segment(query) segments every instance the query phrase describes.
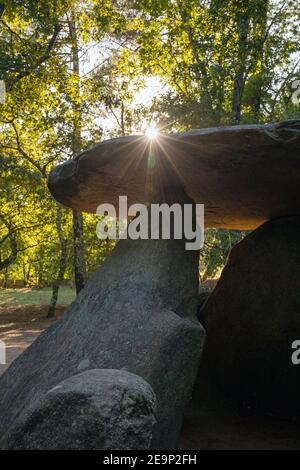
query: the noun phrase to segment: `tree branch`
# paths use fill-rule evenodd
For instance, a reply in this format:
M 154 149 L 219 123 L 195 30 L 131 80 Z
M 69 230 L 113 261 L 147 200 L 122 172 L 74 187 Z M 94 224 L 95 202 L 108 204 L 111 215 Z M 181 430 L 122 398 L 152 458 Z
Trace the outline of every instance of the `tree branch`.
M 0 270 L 2 270 L 6 268 L 15 262 L 17 257 L 18 249 L 16 239 L 15 239 L 13 227 L 11 225 L 1 213 L 0 215 L 0 219 L 2 222 L 6 227 L 8 231 L 7 237 L 3 237 L 4 239 L 9 238 L 11 252 L 9 256 L 3 261 L 0 261 Z
M 18 130 L 13 120 L 11 123 L 11 124 L 14 130 L 16 138 L 17 148 L 16 150 L 18 150 L 20 154 L 36 168 L 41 174 L 44 178 L 47 178 L 47 176 L 45 172 L 45 169 L 43 168 L 33 159 L 24 151 L 21 145 Z
M 7 86 L 7 91 L 11 91 L 14 85 L 23 78 L 27 76 L 34 70 L 40 66 L 45 62 L 51 57 L 51 52 L 54 47 L 60 32 L 62 28 L 62 24 L 56 24 L 54 27 L 54 31 L 52 37 L 51 37 L 44 54 L 38 59 L 34 66 L 32 66 L 18 73 L 17 77 L 9 84 Z

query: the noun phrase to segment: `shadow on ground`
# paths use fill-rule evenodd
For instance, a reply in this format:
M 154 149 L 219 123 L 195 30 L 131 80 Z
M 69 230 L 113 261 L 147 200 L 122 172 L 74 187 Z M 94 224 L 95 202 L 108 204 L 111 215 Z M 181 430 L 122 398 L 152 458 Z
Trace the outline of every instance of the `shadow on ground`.
M 246 403 L 239 403 L 222 395 L 210 382 L 205 376 L 200 374 L 194 390 L 193 398 L 187 408 L 179 445 L 179 449 L 226 450 L 279 450 L 300 449 L 300 416 L 276 416 L 270 412 L 258 410 Z
M 6 346 L 6 364 L 0 364 L 0 375 L 5 371 L 12 361 L 18 357 L 37 337 L 40 333 L 50 326 L 57 318 L 61 316 L 67 305 L 58 305 L 56 311 L 56 318 L 52 319 L 46 319 L 47 315 L 48 305 L 31 306 L 15 305 L 10 306 L 6 305 L 0 307 L 0 340 L 4 341 Z
M 187 408 L 179 444 L 179 449 L 190 450 L 247 449 L 300 449 L 300 418 L 294 416 L 280 417 L 267 413 L 257 411 L 248 404 L 239 404 L 225 397 L 217 391 L 203 374 L 199 374 L 199 379 L 195 387 L 193 398 Z M 6 342 L 7 365 L 0 365 L 0 374 L 2 374 L 12 361 L 20 354 L 35 340 L 37 336 L 55 321 L 47 319 L 47 306 L 0 306 L 0 339 Z M 56 317 L 61 316 L 66 306 L 61 304 L 56 311 Z

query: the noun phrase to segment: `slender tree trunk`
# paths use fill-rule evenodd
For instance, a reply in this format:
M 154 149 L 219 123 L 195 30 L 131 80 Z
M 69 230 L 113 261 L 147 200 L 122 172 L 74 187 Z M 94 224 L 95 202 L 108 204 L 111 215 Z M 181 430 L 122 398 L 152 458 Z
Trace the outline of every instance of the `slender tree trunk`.
M 62 224 L 62 211 L 60 207 L 58 207 L 57 210 L 56 226 L 60 245 L 60 249 L 59 266 L 57 278 L 53 284 L 52 289 L 52 295 L 48 311 L 47 318 L 53 318 L 55 314 L 56 304 L 57 304 L 59 288 L 63 280 L 66 267 L 67 253 L 67 240 L 65 239 Z
M 0 215 L 0 219 L 5 226 L 7 230 L 7 234 L 0 242 L 1 244 L 7 238 L 9 239 L 10 249 L 10 254 L 3 260 L 1 260 L 0 265 L 0 271 L 7 268 L 16 261 L 18 252 L 18 248 L 17 243 L 15 236 L 15 231 L 12 225 L 5 218 L 1 213 Z
M 74 261 L 75 285 L 77 295 L 81 291 L 84 286 L 85 260 L 84 251 L 85 253 L 83 230 L 83 220 L 82 213 L 73 210 L 73 223 Z
M 23 279 L 24 287 L 26 287 L 26 269 L 24 261 L 22 263 L 22 271 Z
M 213 104 L 211 95 L 209 89 L 209 78 L 207 69 L 207 65 L 204 60 L 200 58 L 197 42 L 194 37 L 193 29 L 190 23 L 191 17 L 190 10 L 188 4 L 182 1 L 177 2 L 179 9 L 184 28 L 187 33 L 192 54 L 194 59 L 195 64 L 194 70 L 195 76 L 201 88 L 201 94 L 200 101 L 202 104 L 205 111 L 206 117 L 206 121 L 212 124 L 214 119 L 213 112 Z
M 31 270 L 31 260 L 29 260 L 28 269 L 27 268 L 26 278 L 25 282 L 26 286 L 30 284 L 29 282 L 30 278 Z
M 245 8 L 245 3 L 238 0 L 236 2 L 236 22 L 238 38 L 238 59 L 236 75 L 235 75 L 232 99 L 232 120 L 234 124 L 239 124 L 241 120 L 242 99 L 244 91 L 246 75 L 246 67 L 248 48 L 248 39 L 250 20 L 250 10 L 249 6 Z
M 260 118 L 260 113 L 262 98 L 263 81 L 264 67 L 264 47 L 268 36 L 267 31 L 268 12 L 269 4 L 269 0 L 264 0 L 261 5 L 260 12 L 260 17 L 256 23 L 255 27 L 259 34 L 260 39 L 256 54 L 255 67 L 260 63 L 260 67 L 259 78 L 256 84 L 255 91 L 252 102 L 251 106 L 253 118 L 254 122 L 259 122 Z
M 73 210 L 73 240 L 74 262 L 75 285 L 77 294 L 81 291 L 84 286 L 85 270 L 85 249 L 84 242 L 83 219 L 82 213 Z M 72 74 L 76 88 L 76 97 L 79 98 L 80 94 L 79 81 L 80 77 L 79 60 L 79 53 L 75 15 L 72 14 L 69 24 L 69 31 L 71 42 L 72 66 Z M 82 117 L 80 99 L 73 99 L 72 103 L 73 117 L 73 125 L 72 152 L 73 156 L 77 155 L 82 150 L 81 127 L 81 119 Z
M 124 103 L 122 100 L 121 105 L 121 128 L 122 136 L 125 136 L 125 110 Z
M 4 279 L 4 288 L 7 288 L 8 280 L 9 275 L 8 268 L 5 268 L 4 273 L 5 273 L 4 276 L 5 276 Z

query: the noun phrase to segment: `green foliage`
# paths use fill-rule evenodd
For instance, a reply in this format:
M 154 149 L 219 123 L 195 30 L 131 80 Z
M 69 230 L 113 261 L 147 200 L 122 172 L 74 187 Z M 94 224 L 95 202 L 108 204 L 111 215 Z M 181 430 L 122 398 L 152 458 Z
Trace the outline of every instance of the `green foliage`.
M 163 111 L 169 115 L 168 122 L 181 128 L 204 127 L 234 122 L 232 110 L 235 87 L 240 80 L 241 106 L 242 110 L 240 122 L 256 122 L 274 119 L 289 80 L 297 72 L 299 35 L 299 7 L 297 2 L 258 0 L 247 2 L 235 0 L 215 0 L 210 2 L 196 0 L 167 2 L 146 0 L 134 2 L 137 16 L 135 18 L 137 45 L 135 56 L 138 72 L 157 74 L 173 89 L 161 104 Z M 131 54 L 129 67 L 134 69 L 134 55 Z M 126 50 L 124 59 L 128 64 L 128 54 Z
M 89 0 L 84 3 L 72 0 L 55 1 L 7 0 L 0 22 L 0 79 L 5 80 L 7 91 L 6 103 L 0 105 L 0 217 L 0 262 L 10 256 L 11 248 L 9 234 L 14 237 L 18 248 L 17 260 L 0 273 L 0 282 L 4 283 L 9 279 L 22 279 L 29 285 L 50 285 L 57 277 L 60 248 L 56 225 L 57 205 L 50 195 L 47 186 L 47 175 L 55 165 L 73 156 L 75 107 L 80 109 L 81 148 L 87 147 L 105 138 L 139 132 L 144 122 L 155 122 L 167 132 L 224 124 L 260 122 L 300 117 L 299 104 L 291 102 L 293 80 L 298 79 L 299 9 L 298 2 L 279 0 L 255 0 L 248 2 L 236 0 L 129 0 Z M 230 247 L 245 234 L 240 232 L 214 229 L 206 231 L 206 242 L 201 254 L 201 276 L 216 276 L 226 261 Z M 84 215 L 84 226 L 88 273 L 92 273 L 113 247 L 114 243 L 98 240 L 95 233 L 96 216 Z M 143 89 L 145 79 L 150 76 L 158 76 L 166 88 L 149 105 L 135 104 L 136 93 Z M 62 209 L 62 229 L 67 241 L 67 262 L 65 278 L 73 278 L 72 217 L 69 209 Z M 81 73 L 75 75 L 71 70 L 72 39 L 69 33 L 70 21 L 74 22 L 79 48 Z M 103 54 L 88 73 L 84 69 L 85 56 L 94 52 Z
M 221 229 L 205 229 L 205 237 L 204 246 L 200 254 L 200 276 L 203 281 L 209 278 L 217 277 L 220 273 L 220 271 L 225 264 L 232 248 L 235 244 L 242 240 L 242 238 L 248 233 L 244 231 Z

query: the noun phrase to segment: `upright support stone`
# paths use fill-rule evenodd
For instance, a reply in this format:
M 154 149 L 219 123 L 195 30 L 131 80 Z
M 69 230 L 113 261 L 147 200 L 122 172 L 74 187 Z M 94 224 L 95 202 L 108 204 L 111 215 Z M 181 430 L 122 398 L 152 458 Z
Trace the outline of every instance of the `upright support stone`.
M 299 395 L 300 391 L 300 366 L 293 363 L 293 353 L 297 353 L 294 342 L 300 339 L 300 216 L 277 219 L 267 222 L 248 235 L 232 249 L 226 266 L 216 287 L 205 304 L 201 313 L 207 333 L 207 341 L 202 360 L 203 367 L 218 386 L 227 393 L 244 400 L 253 400 L 263 408 L 275 408 L 276 412 L 288 408 L 298 414 L 300 409 Z
M 4 436 L 1 444 L 5 447 L 5 432 L 12 434 L 17 422 L 22 421 L 33 407 L 40 406 L 48 391 L 60 382 L 85 370 L 94 369 L 123 369 L 141 376 L 151 385 L 157 398 L 158 406 L 152 448 L 172 448 L 176 446 L 185 407 L 191 395 L 204 339 L 204 331 L 196 318 L 198 283 L 198 251 L 187 251 L 184 240 L 119 240 L 115 249 L 61 318 L 35 341 L 10 367 L 0 379 L 0 435 Z

